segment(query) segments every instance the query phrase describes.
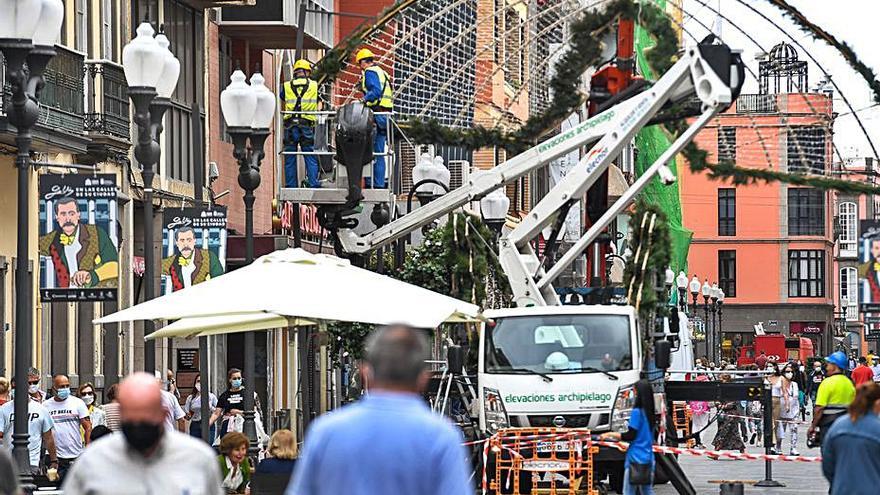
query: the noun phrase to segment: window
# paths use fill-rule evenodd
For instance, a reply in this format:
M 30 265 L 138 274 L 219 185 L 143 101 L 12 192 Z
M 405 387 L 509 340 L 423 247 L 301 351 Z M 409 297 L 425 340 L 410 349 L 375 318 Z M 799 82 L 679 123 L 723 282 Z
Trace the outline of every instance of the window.
M 838 205 L 839 233 L 838 237 L 840 249 L 842 256 L 846 250 L 848 256 L 855 256 L 857 249 L 857 238 L 858 234 L 857 230 L 858 224 L 857 207 L 855 202 L 842 202 Z
M 725 297 L 736 297 L 736 250 L 720 250 L 718 253 L 718 260 L 719 286 L 724 292 Z
M 787 150 L 788 172 L 819 174 L 824 174 L 826 169 L 826 133 L 824 128 L 813 126 L 793 126 L 788 129 Z
M 841 305 L 845 299 L 847 301 L 846 308 L 846 319 L 852 321 L 858 320 L 858 286 L 857 269 L 854 267 L 845 267 L 840 269 L 840 277 L 839 298 Z
M 718 151 L 717 155 L 718 161 L 730 161 L 735 162 L 736 158 L 736 127 L 724 126 L 718 128 Z
M 809 188 L 788 188 L 788 232 L 789 236 L 806 235 L 825 235 L 825 211 L 824 204 L 825 193 L 821 190 Z
M 229 79 L 235 68 L 232 52 L 232 39 L 223 35 L 219 35 L 219 54 L 218 58 L 219 74 L 219 79 L 223 88 L 229 83 Z M 227 142 L 231 142 L 231 138 L 227 135 L 225 119 L 219 118 L 220 130 L 220 140 Z M 220 95 L 219 92 L 216 96 L 218 103 L 217 109 L 219 104 Z
M 115 0 L 101 0 L 102 9 L 101 16 L 102 27 L 101 38 L 102 47 L 101 56 L 103 59 L 116 61 L 114 37 L 114 21 L 118 16 L 115 11 Z
M 75 0 L 74 3 L 75 12 L 74 31 L 74 49 L 81 52 L 88 54 L 88 35 L 89 31 L 88 26 L 88 0 Z
M 732 188 L 722 188 L 718 190 L 718 236 L 736 236 L 736 189 Z
M 825 252 L 821 250 L 790 250 L 788 260 L 789 286 L 789 297 L 825 297 Z

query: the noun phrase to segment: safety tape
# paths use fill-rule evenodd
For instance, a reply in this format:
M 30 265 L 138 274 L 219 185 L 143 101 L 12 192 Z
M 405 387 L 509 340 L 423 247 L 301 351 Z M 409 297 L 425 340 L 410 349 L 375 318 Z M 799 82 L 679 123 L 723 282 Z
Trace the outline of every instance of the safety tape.
M 748 419 L 758 421 L 764 420 L 760 417 L 739 415 L 726 413 L 719 413 L 719 416 L 735 418 Z M 792 419 L 793 420 L 781 419 L 782 418 L 774 420 L 774 422 L 786 423 L 797 424 L 809 424 L 811 422 Z
M 677 455 L 682 455 L 703 456 L 714 459 L 718 459 L 722 458 L 740 460 L 765 460 L 791 462 L 821 462 L 821 456 L 804 456 L 782 455 L 764 454 L 742 453 L 734 451 L 718 451 L 688 448 L 681 448 L 658 445 L 653 445 L 653 451 L 659 453 L 669 453 Z M 625 452 L 629 444 L 626 442 L 615 442 L 598 440 L 594 440 L 593 443 L 602 446 L 614 448 Z

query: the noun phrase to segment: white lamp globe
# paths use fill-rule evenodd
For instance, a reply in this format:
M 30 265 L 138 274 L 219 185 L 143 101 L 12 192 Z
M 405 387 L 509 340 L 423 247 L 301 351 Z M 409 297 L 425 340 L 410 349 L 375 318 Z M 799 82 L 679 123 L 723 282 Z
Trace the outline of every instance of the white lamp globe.
M 33 43 L 37 46 L 54 46 L 55 42 L 59 35 L 64 18 L 64 5 L 62 0 L 42 0 L 39 18 L 39 22 L 33 35 Z
M 244 73 L 240 70 L 236 70 L 230 77 L 230 83 L 221 93 L 221 107 L 222 113 L 228 127 L 249 127 L 252 125 L 255 112 L 257 99 L 251 86 L 245 83 L 246 78 Z
M 703 284 L 701 288 L 702 295 L 705 297 L 710 297 L 711 295 L 711 287 L 708 282 L 708 279 L 706 279 Z
M 255 129 L 269 129 L 276 111 L 276 104 L 277 98 L 265 85 L 265 80 L 261 73 L 257 72 L 250 77 L 250 85 L 257 101 L 251 126 Z
M 676 278 L 676 284 L 677 288 L 682 289 L 687 289 L 688 285 L 688 279 L 684 271 L 681 271 Z
M 446 166 L 442 157 L 438 155 L 434 159 L 435 172 L 437 180 L 445 186 L 445 188 L 439 185 L 434 185 L 434 195 L 440 196 L 446 193 L 449 187 L 451 176 L 449 169 Z
M 701 287 L 699 280 L 696 275 L 694 275 L 689 284 L 689 290 L 693 295 L 697 295 L 700 291 Z
M 497 189 L 480 199 L 480 209 L 483 219 L 488 222 L 505 220 L 511 202 L 502 189 Z
M 165 55 L 153 36 L 155 32 L 149 23 L 144 22 L 137 27 L 137 36 L 124 47 L 122 57 L 124 72 L 129 87 L 141 87 L 156 88 L 158 82 L 164 71 L 165 63 Z
M 176 87 L 180 72 L 180 63 L 170 50 L 170 43 L 165 34 L 160 33 L 155 39 L 163 54 L 164 60 L 164 64 L 162 74 L 156 86 L 157 93 L 159 97 L 170 98 Z
M 426 179 L 432 178 L 433 168 L 433 161 L 431 157 L 425 154 L 420 157 L 417 163 L 412 170 L 412 180 L 414 185 Z M 425 194 L 433 192 L 433 184 L 421 184 L 416 188 L 415 193 L 419 194 L 420 193 Z
M 2 3 L 2 15 L 0 15 L 0 39 L 6 38 L 28 40 L 32 39 L 39 23 L 42 7 L 42 0 L 4 0 Z

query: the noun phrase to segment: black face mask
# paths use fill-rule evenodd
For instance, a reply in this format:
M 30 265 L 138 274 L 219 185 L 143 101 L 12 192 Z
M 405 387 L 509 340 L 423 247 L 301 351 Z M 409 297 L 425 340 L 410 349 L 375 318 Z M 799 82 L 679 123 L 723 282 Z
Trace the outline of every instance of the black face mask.
M 128 444 L 134 449 L 142 454 L 149 450 L 157 444 L 161 437 L 163 432 L 163 425 L 143 422 L 122 422 L 121 428 Z

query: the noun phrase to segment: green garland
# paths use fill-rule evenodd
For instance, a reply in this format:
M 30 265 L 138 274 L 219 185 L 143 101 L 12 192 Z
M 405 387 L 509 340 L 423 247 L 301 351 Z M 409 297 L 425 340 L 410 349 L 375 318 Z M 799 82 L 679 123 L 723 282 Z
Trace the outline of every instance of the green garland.
M 327 330 L 331 337 L 331 349 L 334 356 L 338 356 L 342 352 L 346 352 L 354 360 L 358 360 L 363 357 L 365 340 L 374 327 L 374 325 L 365 323 L 333 321 L 328 323 Z M 330 359 L 337 367 L 341 364 L 339 359 Z
M 633 254 L 632 262 L 626 264 L 624 274 L 624 287 L 628 292 L 629 304 L 637 306 L 640 319 L 649 324 L 655 316 L 665 316 L 668 311 L 667 301 L 656 288 L 656 277 L 663 276 L 670 263 L 670 235 L 666 216 L 658 206 L 642 201 L 638 201 L 630 220 L 628 248 Z M 649 227 L 652 216 L 655 216 L 653 230 L 649 236 Z M 647 255 L 647 262 L 643 266 L 643 260 Z

